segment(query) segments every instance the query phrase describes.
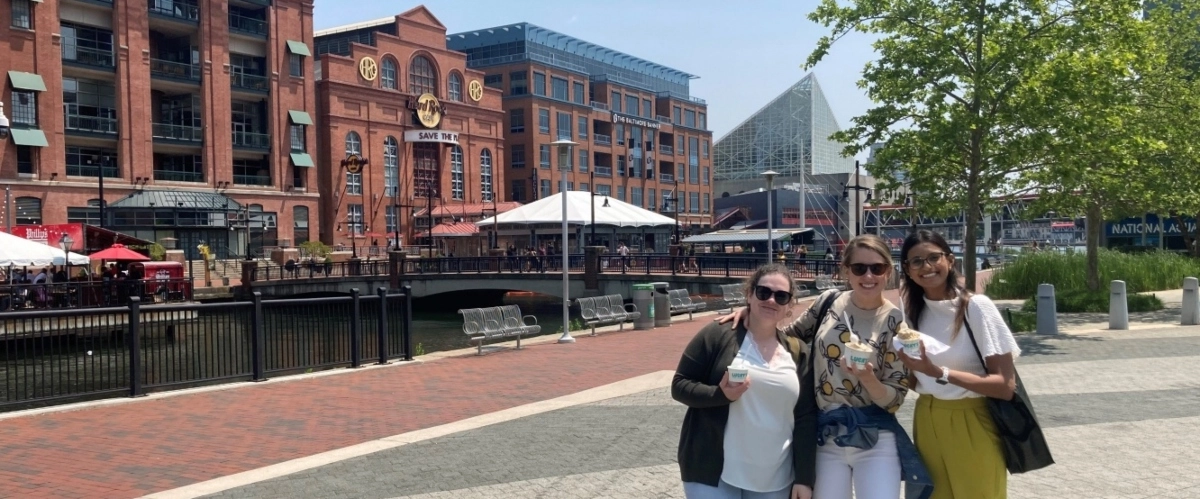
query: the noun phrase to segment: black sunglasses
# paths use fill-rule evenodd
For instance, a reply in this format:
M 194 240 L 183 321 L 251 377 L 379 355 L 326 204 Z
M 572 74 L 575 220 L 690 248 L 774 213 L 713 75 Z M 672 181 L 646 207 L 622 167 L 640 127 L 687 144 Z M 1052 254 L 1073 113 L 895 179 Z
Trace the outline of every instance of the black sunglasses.
M 883 277 L 888 269 L 888 265 L 884 263 L 869 264 L 856 263 L 848 265 L 851 272 L 856 276 L 864 276 L 868 270 L 874 275 Z
M 767 301 L 773 297 L 775 302 L 779 305 L 787 305 L 792 299 L 792 293 L 785 291 L 777 291 L 764 286 L 759 285 L 755 287 L 754 293 L 757 299 L 763 301 Z

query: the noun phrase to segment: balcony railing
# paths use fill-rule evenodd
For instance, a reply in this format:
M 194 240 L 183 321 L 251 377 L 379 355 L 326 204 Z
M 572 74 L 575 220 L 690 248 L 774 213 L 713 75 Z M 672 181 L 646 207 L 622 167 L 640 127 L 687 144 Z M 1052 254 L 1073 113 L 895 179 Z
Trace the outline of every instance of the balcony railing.
M 249 175 L 233 174 L 233 183 L 237 185 L 264 186 L 271 186 L 271 180 L 270 176 L 262 175 Z
M 659 178 L 660 182 L 669 183 L 674 183 L 674 174 L 661 173 Z
M 154 123 L 152 133 L 154 139 L 160 139 L 187 142 L 202 142 L 203 138 L 203 131 L 201 127 L 195 126 L 180 125 L 163 123 Z
M 118 170 L 116 166 L 103 167 L 94 165 L 68 165 L 66 167 L 66 174 L 70 176 L 96 178 L 103 168 L 103 176 L 107 178 L 118 178 Z
M 113 134 L 117 133 L 117 120 L 113 118 L 65 114 L 65 128 L 69 131 L 78 131 L 92 133 L 109 134 Z
M 663 144 L 660 144 L 659 149 L 660 154 L 667 155 L 672 155 L 674 154 L 672 146 Z
M 595 101 L 590 101 L 590 107 L 603 110 L 609 110 L 608 104 L 606 103 L 599 102 Z
M 689 96 L 684 94 L 671 91 L 661 91 L 656 94 L 657 97 L 667 97 L 707 106 L 707 102 L 703 99 Z
M 188 182 L 203 182 L 204 180 L 202 172 L 185 172 L 164 170 L 154 169 L 154 179 L 161 181 Z
M 608 166 L 596 166 L 594 169 L 596 177 L 612 177 L 612 168 Z
M 611 146 L 612 142 L 611 136 L 609 135 L 594 133 L 593 135 L 594 143 L 598 145 L 602 145 Z
M 233 73 L 231 76 L 231 86 L 234 88 L 249 90 L 259 92 L 269 92 L 269 81 L 267 77 L 263 76 L 241 73 Z
M 270 136 L 266 134 L 250 132 L 234 131 L 232 137 L 233 146 L 237 147 L 259 149 L 270 149 Z
M 67 44 L 63 43 L 61 52 L 63 61 L 80 65 L 111 69 L 115 69 L 115 61 L 113 52 L 110 50 L 101 50 Z
M 671 119 L 669 117 L 662 115 L 656 115 L 656 120 L 663 123 L 671 123 Z
M 150 59 L 150 66 L 151 76 L 156 77 L 193 82 L 199 82 L 201 79 L 201 71 L 199 65 L 176 62 L 158 59 Z
M 199 19 L 199 9 L 198 5 L 188 3 L 177 0 L 166 1 L 162 0 L 150 0 L 148 7 L 150 14 L 161 17 L 190 22 L 198 23 Z
M 229 28 L 231 32 L 246 34 L 256 36 L 266 37 L 269 33 L 267 21 L 253 18 L 233 13 L 229 13 Z

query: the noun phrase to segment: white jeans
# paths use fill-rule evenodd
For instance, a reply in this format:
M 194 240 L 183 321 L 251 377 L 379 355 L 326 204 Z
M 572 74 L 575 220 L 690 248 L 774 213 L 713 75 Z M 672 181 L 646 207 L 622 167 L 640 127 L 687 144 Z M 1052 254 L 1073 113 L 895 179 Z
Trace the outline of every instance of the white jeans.
M 876 444 L 873 448 L 865 450 L 852 447 L 839 447 L 831 438 L 827 438 L 825 444 L 818 448 L 816 463 L 816 480 L 814 486 L 814 499 L 896 499 L 900 498 L 901 482 L 901 468 L 893 433 L 881 430 Z

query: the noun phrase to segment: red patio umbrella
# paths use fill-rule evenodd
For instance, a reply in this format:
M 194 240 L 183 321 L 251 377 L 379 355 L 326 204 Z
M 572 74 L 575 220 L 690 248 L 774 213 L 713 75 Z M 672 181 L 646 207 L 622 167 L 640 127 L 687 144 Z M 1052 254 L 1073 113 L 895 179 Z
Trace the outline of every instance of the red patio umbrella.
M 122 244 L 114 244 L 113 246 L 96 252 L 89 255 L 89 259 L 96 260 L 119 261 L 150 261 L 150 258 L 127 248 Z

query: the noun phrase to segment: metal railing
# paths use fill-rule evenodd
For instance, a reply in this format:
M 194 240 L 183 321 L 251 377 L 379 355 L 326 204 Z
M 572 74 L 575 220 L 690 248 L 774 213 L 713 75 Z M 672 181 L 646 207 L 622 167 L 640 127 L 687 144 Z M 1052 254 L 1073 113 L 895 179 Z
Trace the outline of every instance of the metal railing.
M 152 123 L 152 136 L 156 139 L 161 139 L 190 142 L 201 142 L 203 139 L 203 131 L 202 127 L 196 126 L 180 125 L 164 123 Z
M 234 88 L 250 90 L 258 92 L 269 92 L 269 79 L 264 76 L 255 75 L 243 73 L 234 73 L 230 75 L 231 85 Z
M 103 169 L 103 175 L 107 178 L 119 178 L 118 168 L 115 166 L 106 166 L 102 167 L 97 165 L 72 165 L 68 164 L 66 167 L 66 176 L 86 177 L 94 179 L 100 174 L 100 170 Z
M 268 25 L 266 20 L 252 18 L 238 14 L 229 13 L 229 28 L 231 32 L 246 34 L 265 37 L 269 34 Z
M 606 103 L 599 102 L 595 101 L 590 101 L 589 103 L 590 107 L 603 110 L 609 110 L 608 104 Z
M 674 174 L 660 173 L 660 177 L 659 178 L 660 182 L 674 183 Z
M 115 118 L 88 116 L 74 114 L 64 113 L 65 123 L 65 129 L 69 131 L 79 131 L 92 133 L 111 134 L 118 133 L 117 122 Z
M 157 391 L 237 381 L 264 381 L 268 375 L 280 375 L 346 366 L 357 367 L 369 362 L 385 364 L 394 359 L 412 360 L 412 291 L 406 287 L 395 295 L 380 287 L 374 295 L 361 296 L 356 288 L 350 296 L 329 298 L 264 300 L 255 292 L 248 301 L 206 304 L 150 304 L 135 296 L 124 306 L 87 309 L 21 311 L 0 314 L 0 389 L 0 411 L 124 395 L 134 397 Z
M 659 149 L 660 154 L 667 155 L 674 155 L 673 146 L 668 145 L 664 144 L 660 144 Z
M 154 179 L 161 181 L 186 182 L 204 182 L 204 176 L 202 172 L 186 172 L 166 170 L 161 170 L 156 168 L 154 171 Z
M 200 66 L 195 64 L 191 64 L 152 58 L 150 61 L 150 71 L 152 77 L 166 78 L 174 80 L 179 80 L 191 82 L 200 82 L 201 78 L 201 73 Z
M 656 115 L 655 117 L 657 121 L 664 123 L 672 123 L 670 117 L 662 115 Z
M 198 5 L 177 0 L 173 0 L 169 2 L 158 2 L 151 0 L 148 6 L 149 13 L 156 16 L 185 21 L 198 23 L 199 19 L 199 9 Z
M 190 279 L 146 279 L 132 280 L 103 278 L 95 280 L 74 280 L 56 283 L 20 284 L 0 284 L 0 312 L 35 309 L 94 308 L 129 304 L 130 297 L 138 297 L 147 302 L 162 303 L 191 300 L 193 286 Z M 0 342 L 4 333 L 0 329 Z M 37 269 L 26 269 L 27 273 Z
M 268 175 L 247 175 L 233 174 L 233 184 L 238 185 L 263 186 L 271 186 L 271 177 Z
M 598 145 L 612 146 L 612 139 L 610 135 L 601 134 L 597 133 L 593 133 L 593 142 Z
M 268 134 L 240 131 L 233 131 L 232 138 L 233 146 L 238 147 L 260 149 L 270 149 L 270 137 Z
M 706 100 L 696 97 L 689 96 L 684 94 L 671 91 L 661 91 L 656 94 L 657 97 L 667 97 L 681 100 L 703 105 L 707 105 Z
M 113 51 L 95 49 L 73 45 L 63 44 L 61 51 L 63 61 L 76 64 L 107 69 L 115 69 L 115 59 Z
M 612 177 L 612 166 L 595 166 L 593 169 L 597 177 Z

